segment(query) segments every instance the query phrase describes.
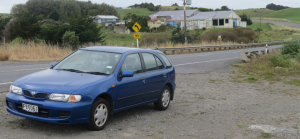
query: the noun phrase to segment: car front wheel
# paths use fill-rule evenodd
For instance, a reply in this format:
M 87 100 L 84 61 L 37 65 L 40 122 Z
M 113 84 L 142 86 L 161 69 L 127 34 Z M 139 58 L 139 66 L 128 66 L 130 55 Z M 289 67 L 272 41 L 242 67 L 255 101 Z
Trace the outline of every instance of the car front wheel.
M 101 130 L 104 128 L 109 118 L 109 107 L 108 102 L 104 99 L 101 98 L 101 99 L 96 100 L 92 107 L 89 119 L 89 126 L 90 130 L 96 131 Z
M 168 86 L 165 86 L 162 91 L 160 96 L 157 102 L 154 103 L 155 108 L 159 110 L 166 110 L 169 106 L 171 98 L 171 92 Z

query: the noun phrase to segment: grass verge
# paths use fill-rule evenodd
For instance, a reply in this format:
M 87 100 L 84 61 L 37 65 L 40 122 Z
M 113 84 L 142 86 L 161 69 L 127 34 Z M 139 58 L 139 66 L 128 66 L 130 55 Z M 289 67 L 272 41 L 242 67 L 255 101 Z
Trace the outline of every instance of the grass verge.
M 13 61 L 32 62 L 46 62 L 59 61 L 63 58 L 68 55 L 72 52 L 72 50 L 67 48 L 62 48 L 58 46 L 54 45 L 49 45 L 45 43 L 39 43 L 29 42 L 26 44 L 16 44 L 12 46 L 6 47 L 0 46 L 0 61 Z

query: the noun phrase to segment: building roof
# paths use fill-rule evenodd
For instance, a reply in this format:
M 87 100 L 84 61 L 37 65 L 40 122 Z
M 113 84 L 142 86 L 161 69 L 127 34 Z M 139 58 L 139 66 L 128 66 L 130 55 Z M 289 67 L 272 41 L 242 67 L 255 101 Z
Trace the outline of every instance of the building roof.
M 119 18 L 113 15 L 98 15 L 94 17 L 97 19 L 119 19 Z
M 151 19 L 146 22 L 156 22 L 160 20 L 156 18 L 152 19 Z
M 187 20 L 204 20 L 210 18 L 217 19 L 221 18 L 225 18 L 234 11 L 213 11 L 209 12 L 199 12 L 197 13 L 193 16 L 187 18 Z
M 174 11 L 160 11 L 154 14 L 149 15 L 151 19 L 157 18 L 157 16 L 171 16 L 172 19 L 183 19 L 184 17 L 184 10 L 178 10 Z M 197 13 L 198 9 L 195 9 L 191 10 L 186 10 L 186 15 L 187 17 L 192 16 L 196 11 Z

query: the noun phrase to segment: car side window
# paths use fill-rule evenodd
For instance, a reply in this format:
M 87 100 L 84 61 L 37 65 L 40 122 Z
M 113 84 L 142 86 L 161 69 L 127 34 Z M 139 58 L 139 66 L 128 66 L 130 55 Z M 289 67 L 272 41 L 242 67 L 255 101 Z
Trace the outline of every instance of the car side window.
M 154 55 L 149 53 L 142 53 L 143 58 L 144 60 L 146 71 L 151 71 L 156 70 L 158 69 Z
M 133 71 L 134 74 L 141 73 L 142 71 L 141 61 L 139 55 L 140 54 L 131 54 L 127 56 L 124 61 L 122 67 L 122 73 L 125 70 Z
M 158 54 L 163 60 L 167 66 L 167 68 L 173 67 L 172 66 L 172 65 L 168 59 L 167 57 L 162 54 Z
M 164 66 L 161 61 L 157 56 L 154 56 L 157 64 L 158 69 L 164 69 Z

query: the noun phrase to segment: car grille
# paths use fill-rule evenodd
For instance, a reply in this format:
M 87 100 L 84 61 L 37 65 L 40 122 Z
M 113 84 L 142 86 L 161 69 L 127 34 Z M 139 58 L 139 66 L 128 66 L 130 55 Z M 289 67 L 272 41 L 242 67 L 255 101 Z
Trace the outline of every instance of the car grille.
M 49 109 L 38 108 L 38 113 L 31 113 L 23 110 L 22 108 L 22 104 L 16 104 L 18 112 L 26 114 L 35 116 L 48 118 L 49 114 Z
M 46 98 L 48 94 L 44 93 L 38 93 L 34 95 L 32 95 L 30 91 L 24 90 L 23 91 L 24 96 L 26 96 L 36 98 Z

